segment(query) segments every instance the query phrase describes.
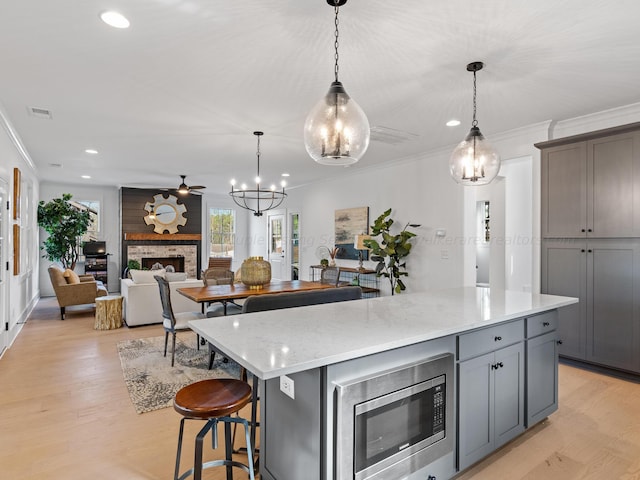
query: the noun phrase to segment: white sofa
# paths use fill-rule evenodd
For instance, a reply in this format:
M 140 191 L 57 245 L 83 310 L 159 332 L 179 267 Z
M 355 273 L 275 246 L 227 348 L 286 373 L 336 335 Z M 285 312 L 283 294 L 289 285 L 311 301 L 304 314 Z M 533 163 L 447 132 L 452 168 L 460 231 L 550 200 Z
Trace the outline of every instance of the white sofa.
M 149 324 L 161 324 L 163 320 L 162 315 L 162 308 L 160 299 L 158 283 L 154 280 L 153 283 L 135 283 L 130 279 L 121 279 L 121 294 L 124 299 L 124 318 L 128 327 Z M 203 286 L 203 281 L 195 279 L 189 279 L 182 281 L 170 281 L 171 299 L 172 306 L 174 313 L 189 312 L 201 312 L 201 305 L 183 296 L 176 291 L 177 288 Z

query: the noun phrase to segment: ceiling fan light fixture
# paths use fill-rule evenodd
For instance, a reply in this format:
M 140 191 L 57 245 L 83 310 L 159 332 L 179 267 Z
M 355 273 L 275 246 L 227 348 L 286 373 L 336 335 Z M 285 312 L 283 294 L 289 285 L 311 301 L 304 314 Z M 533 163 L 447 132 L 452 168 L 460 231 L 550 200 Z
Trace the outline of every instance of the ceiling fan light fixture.
M 203 185 L 194 185 L 190 186 L 186 184 L 186 175 L 180 175 L 181 179 L 181 182 L 176 191 L 178 194 L 183 195 L 192 194 L 190 193 L 202 194 L 198 191 L 207 187 Z
M 255 178 L 256 187 L 253 189 L 248 188 L 246 184 L 242 183 L 239 190 L 235 188 L 236 182 L 235 178 L 231 180 L 231 190 L 229 193 L 235 203 L 240 207 L 253 212 L 254 216 L 262 216 L 264 211 L 272 210 L 280 206 L 287 196 L 285 192 L 285 185 L 282 181 L 282 190 L 276 190 L 275 185 L 271 185 L 271 188 L 267 189 L 261 188 L 260 165 L 260 138 L 264 133 L 260 131 L 256 131 L 252 133 L 257 137 L 257 149 L 256 153 L 257 159 L 257 174 Z
M 363 156 L 369 146 L 370 136 L 370 128 L 368 120 L 363 110 L 347 93 L 343 85 L 338 78 L 339 66 L 338 41 L 339 37 L 338 20 L 339 7 L 345 4 L 347 0 L 327 0 L 327 3 L 335 8 L 335 40 L 334 45 L 335 55 L 334 73 L 335 79 L 331 84 L 328 93 L 315 105 L 306 118 L 304 129 L 304 141 L 307 152 L 316 162 L 325 165 L 343 166 L 355 163 Z
M 473 62 L 467 65 L 467 71 L 473 72 L 473 119 L 470 131 L 463 141 L 459 143 L 453 151 L 449 161 L 450 173 L 453 179 L 460 184 L 467 186 L 479 186 L 488 184 L 496 177 L 500 169 L 500 158 L 498 153 L 485 138 L 480 131 L 476 117 L 476 72 L 482 69 L 484 65 L 482 62 Z

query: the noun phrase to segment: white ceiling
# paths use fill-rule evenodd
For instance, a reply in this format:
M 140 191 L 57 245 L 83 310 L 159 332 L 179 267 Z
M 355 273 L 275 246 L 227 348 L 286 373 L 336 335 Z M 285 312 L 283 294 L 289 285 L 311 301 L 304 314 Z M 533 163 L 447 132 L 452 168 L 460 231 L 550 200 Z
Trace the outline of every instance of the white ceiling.
M 180 173 L 188 175 L 186 183 L 206 185 L 209 193 L 227 193 L 231 177 L 250 182 L 256 171 L 254 130 L 263 130 L 261 172 L 265 181 L 278 181 L 280 173 L 289 172 L 291 186 L 345 173 L 343 168 L 317 165 L 305 152 L 302 130 L 306 114 L 325 93 L 333 79 L 333 9 L 323 0 L 4 0 L 0 9 L 0 100 L 45 181 L 155 187 L 178 185 Z M 485 61 L 486 68 L 478 73 L 478 121 L 485 136 L 546 120 L 561 120 L 640 101 L 640 2 L 636 0 L 457 0 L 425 1 L 350 0 L 340 11 L 340 81 L 368 115 L 371 126 L 402 132 L 402 141 L 373 140 L 364 158 L 349 171 L 410 157 L 459 142 L 467 133 L 471 122 L 472 76 L 465 68 L 470 61 Z M 115 9 L 128 16 L 132 27 L 123 31 L 101 23 L 98 15 L 106 9 Z M 51 110 L 52 120 L 29 116 L 28 106 Z M 458 128 L 444 126 L 451 117 L 463 121 Z M 86 148 L 97 148 L 99 155 L 84 154 Z

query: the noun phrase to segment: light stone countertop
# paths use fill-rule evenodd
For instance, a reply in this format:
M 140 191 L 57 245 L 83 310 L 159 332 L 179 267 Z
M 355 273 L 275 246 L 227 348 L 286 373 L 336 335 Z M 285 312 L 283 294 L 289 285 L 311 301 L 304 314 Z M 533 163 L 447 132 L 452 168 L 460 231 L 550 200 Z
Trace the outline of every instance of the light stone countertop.
M 470 287 L 464 287 L 343 302 L 189 321 L 191 328 L 209 341 L 229 358 L 233 359 L 259 378 L 264 380 L 315 368 L 471 330 L 577 303 L 577 298 Z

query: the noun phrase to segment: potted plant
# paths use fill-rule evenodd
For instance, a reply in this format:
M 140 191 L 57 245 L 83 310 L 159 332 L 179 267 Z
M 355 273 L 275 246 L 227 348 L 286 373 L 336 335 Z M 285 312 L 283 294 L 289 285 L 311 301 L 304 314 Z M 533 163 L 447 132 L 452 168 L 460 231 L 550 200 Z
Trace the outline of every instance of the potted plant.
M 405 257 L 409 255 L 412 246 L 410 240 L 417 235 L 407 230 L 408 227 L 416 228 L 421 226 L 418 224 L 407 223 L 399 233 L 394 235 L 390 231 L 394 221 L 390 216 L 392 209 L 390 208 L 381 214 L 375 221 L 371 227 L 372 233 L 372 237 L 381 236 L 380 242 L 373 238 L 364 240 L 363 244 L 371 250 L 371 260 L 377 262 L 376 269 L 376 274 L 378 277 L 383 276 L 389 279 L 392 295 L 405 291 L 406 287 L 401 277 L 408 276 Z
M 40 201 L 37 210 L 37 217 L 38 225 L 44 229 L 49 235 L 40 248 L 45 251 L 44 257 L 52 261 L 59 261 L 64 268 L 74 269 L 79 256 L 79 248 L 81 244 L 81 236 L 88 230 L 90 223 L 90 214 L 88 210 L 80 210 L 68 201 L 73 197 L 68 193 L 64 193 L 61 198 L 57 198 L 48 202 Z
M 134 259 L 130 259 L 129 261 L 128 259 L 127 265 L 124 270 L 122 278 L 131 278 L 130 273 L 131 270 L 140 270 L 141 266 L 139 261 Z

